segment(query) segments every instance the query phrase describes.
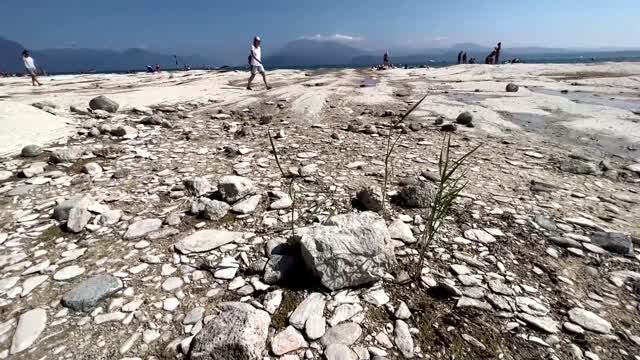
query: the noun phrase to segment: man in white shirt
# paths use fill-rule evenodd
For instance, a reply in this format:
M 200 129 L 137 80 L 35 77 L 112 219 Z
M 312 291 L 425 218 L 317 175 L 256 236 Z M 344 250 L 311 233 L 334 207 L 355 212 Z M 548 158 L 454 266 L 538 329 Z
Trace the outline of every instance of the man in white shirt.
M 36 76 L 37 71 L 36 68 L 33 58 L 32 58 L 27 50 L 22 51 L 22 57 L 24 65 L 32 80 L 32 85 L 35 86 L 37 82 L 38 86 L 42 86 L 42 85 L 38 80 Z
M 262 76 L 267 90 L 271 89 L 267 82 L 265 71 L 264 67 L 261 61 L 261 41 L 260 37 L 256 36 L 253 41 L 249 57 L 249 62 L 251 69 L 251 75 L 248 81 L 247 89 L 252 91 L 251 84 L 257 72 L 259 72 Z

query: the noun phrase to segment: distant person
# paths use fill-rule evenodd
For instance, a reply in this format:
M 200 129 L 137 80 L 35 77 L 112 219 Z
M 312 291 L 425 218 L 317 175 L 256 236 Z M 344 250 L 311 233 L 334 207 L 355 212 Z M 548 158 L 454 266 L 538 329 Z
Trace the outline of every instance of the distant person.
M 465 51 L 462 56 L 462 62 L 463 64 L 467 64 L 467 54 Z
M 31 78 L 33 87 L 34 86 L 36 86 L 36 83 L 39 87 L 43 85 L 38 81 L 37 76 L 37 71 L 34 60 L 30 55 L 28 51 L 24 50 L 22 53 L 22 57 L 24 65 Z
M 389 55 L 388 51 L 386 51 L 383 58 L 383 63 L 384 67 L 390 67 Z
M 495 53 L 492 51 L 485 59 L 485 64 L 492 64 L 494 63 L 494 59 Z
M 261 74 L 266 88 L 267 90 L 271 89 L 267 82 L 265 71 L 264 67 L 261 61 L 261 40 L 259 36 L 255 36 L 253 42 L 249 56 L 249 64 L 251 68 L 251 75 L 248 81 L 247 90 L 252 90 L 251 85 L 252 82 L 258 72 Z
M 461 64 L 462 60 L 463 51 L 461 51 L 458 53 L 457 60 L 457 64 Z
M 161 69 L 159 64 L 155 64 L 154 71 L 154 72 L 158 73 L 162 70 Z
M 500 58 L 501 46 L 501 42 L 498 42 L 497 46 L 494 49 L 495 54 L 494 57 L 494 64 L 500 64 Z
M 469 64 L 476 64 L 476 59 L 472 57 L 471 59 L 470 57 Z

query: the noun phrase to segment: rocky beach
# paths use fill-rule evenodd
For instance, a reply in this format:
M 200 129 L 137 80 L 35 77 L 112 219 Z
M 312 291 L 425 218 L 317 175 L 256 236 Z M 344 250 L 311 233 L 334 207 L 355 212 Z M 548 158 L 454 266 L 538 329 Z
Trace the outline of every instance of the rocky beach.
M 202 71 L 125 74 L 62 75 L 42 78 L 43 87 L 32 87 L 28 78 L 0 78 L 0 359 L 329 359 L 585 359 L 640 360 L 640 257 L 633 248 L 640 244 L 640 62 L 589 64 L 460 65 L 440 68 L 390 69 L 275 70 L 268 73 L 272 91 L 255 82 L 253 91 L 246 90 L 247 71 Z M 455 159 L 478 147 L 462 166 L 465 185 L 429 246 L 419 276 L 413 277 L 435 191 L 440 181 L 439 158 L 445 136 L 451 136 L 451 157 Z M 388 136 L 398 140 L 385 170 Z M 424 97 L 413 113 L 403 116 Z

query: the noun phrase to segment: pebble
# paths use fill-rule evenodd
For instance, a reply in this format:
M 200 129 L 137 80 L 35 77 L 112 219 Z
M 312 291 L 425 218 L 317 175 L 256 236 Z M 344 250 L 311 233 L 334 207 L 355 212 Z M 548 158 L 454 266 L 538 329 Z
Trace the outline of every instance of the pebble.
M 24 351 L 31 347 L 40 336 L 45 329 L 47 321 L 47 315 L 45 310 L 37 307 L 36 309 L 30 310 L 20 315 L 15 332 L 12 339 L 10 351 L 11 354 L 16 354 Z
M 53 279 L 57 281 L 63 281 L 72 279 L 81 275 L 85 272 L 85 268 L 81 267 L 77 265 L 72 265 L 63 268 L 59 270 L 53 275 Z
M 164 291 L 171 292 L 181 287 L 182 287 L 183 283 L 184 283 L 181 277 L 168 277 L 162 284 L 162 288 Z

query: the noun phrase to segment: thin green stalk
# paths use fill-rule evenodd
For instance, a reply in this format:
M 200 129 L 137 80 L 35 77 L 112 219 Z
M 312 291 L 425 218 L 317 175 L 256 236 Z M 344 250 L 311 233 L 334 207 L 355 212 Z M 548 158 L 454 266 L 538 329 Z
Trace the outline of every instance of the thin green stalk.
M 419 258 L 413 273 L 414 281 L 420 278 L 427 250 L 440 229 L 449 210 L 467 184 L 462 182 L 465 172 L 455 178 L 456 173 L 465 162 L 481 145 L 479 145 L 456 160 L 451 160 L 450 156 L 451 144 L 451 135 L 445 135 L 441 149 L 438 164 L 440 179 L 430 207 L 426 216 L 427 220 L 425 229 L 419 247 Z
M 295 235 L 295 202 L 296 196 L 295 198 L 294 183 L 296 178 L 295 176 L 290 179 L 288 187 L 288 193 L 292 201 L 292 205 L 291 207 L 292 211 L 291 220 L 291 227 L 292 237 L 296 236 Z M 275 144 L 271 135 L 270 130 L 268 130 L 268 137 L 275 157 L 276 163 L 280 171 L 283 178 L 286 180 L 287 176 L 282 167 L 280 162 Z
M 384 174 L 384 183 L 382 191 L 382 214 L 383 218 L 386 218 L 386 199 L 387 187 L 390 173 L 389 168 L 389 162 L 394 149 L 397 143 L 401 139 L 401 134 L 398 135 L 393 143 L 391 141 L 392 133 L 394 126 L 404 121 L 422 102 L 426 99 L 427 95 L 425 95 L 416 103 L 396 122 L 393 121 L 393 117 L 390 117 L 388 129 L 386 149 L 385 150 L 385 156 L 384 165 L 385 169 Z

